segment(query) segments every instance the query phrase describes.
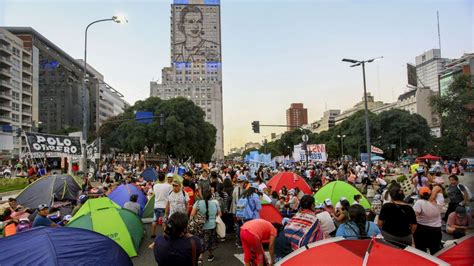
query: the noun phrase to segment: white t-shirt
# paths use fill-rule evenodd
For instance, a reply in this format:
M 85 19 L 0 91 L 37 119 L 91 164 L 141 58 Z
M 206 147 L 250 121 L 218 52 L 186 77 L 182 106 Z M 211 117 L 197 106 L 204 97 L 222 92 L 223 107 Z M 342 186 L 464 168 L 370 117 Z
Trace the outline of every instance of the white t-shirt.
M 153 190 L 155 197 L 155 201 L 154 208 L 166 208 L 166 207 L 168 200 L 169 194 L 172 189 L 171 185 L 167 183 L 158 183 L 153 186 Z
M 333 220 L 331 216 L 327 211 L 322 211 L 324 212 L 319 213 L 316 215 L 319 220 L 321 224 L 321 229 L 326 237 L 328 237 L 330 233 L 334 231 L 336 228 Z
M 437 205 L 426 200 L 419 200 L 414 203 L 413 210 L 414 210 L 416 214 L 417 222 L 422 225 L 433 227 L 441 227 L 441 216 L 440 209 Z
M 189 197 L 186 193 L 181 190 L 177 193 L 173 191 L 172 190 L 169 194 L 168 201 L 170 203 L 169 218 L 173 213 L 177 212 L 181 212 L 185 214 L 187 214 L 186 206 L 186 202 L 189 202 Z
M 267 188 L 266 184 L 262 183 L 258 185 L 258 187 L 259 191 L 263 192 L 264 189 Z

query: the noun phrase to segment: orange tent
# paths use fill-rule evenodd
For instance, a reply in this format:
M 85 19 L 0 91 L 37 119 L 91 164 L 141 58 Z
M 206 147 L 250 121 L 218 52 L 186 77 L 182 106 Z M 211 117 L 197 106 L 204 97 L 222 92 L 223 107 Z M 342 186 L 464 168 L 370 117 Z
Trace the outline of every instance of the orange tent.
M 285 186 L 289 189 L 293 189 L 293 188 L 297 187 L 306 194 L 312 194 L 312 191 L 310 187 L 306 182 L 303 177 L 300 176 L 295 173 L 291 172 L 283 172 L 274 176 L 268 181 L 267 186 L 267 187 L 271 186 L 273 192 L 274 191 L 279 192 L 280 189 L 284 186 Z

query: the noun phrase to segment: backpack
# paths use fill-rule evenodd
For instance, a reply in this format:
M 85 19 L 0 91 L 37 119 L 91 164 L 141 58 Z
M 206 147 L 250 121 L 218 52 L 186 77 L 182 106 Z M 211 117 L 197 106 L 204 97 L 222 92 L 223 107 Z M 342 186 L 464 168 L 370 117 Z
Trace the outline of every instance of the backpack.
M 248 216 L 248 212 L 245 211 L 248 205 L 249 206 L 252 214 L 256 210 L 256 206 L 254 206 L 254 208 L 251 207 L 250 200 L 251 199 L 243 197 L 238 200 L 236 208 L 236 214 L 235 214 L 237 218 L 245 220 L 248 220 L 253 218 L 253 216 L 251 217 Z
M 457 187 L 462 194 L 463 194 L 463 190 L 462 192 L 460 185 L 461 186 L 465 189 L 466 194 L 467 192 L 467 197 L 468 201 L 470 201 L 474 198 L 473 197 L 472 193 L 468 187 L 460 184 L 459 183 Z
M 32 228 L 32 226 L 28 219 L 25 220 L 21 219 L 18 224 L 16 228 L 16 232 L 19 233 L 25 231 L 26 231 Z
M 227 212 L 227 208 L 223 198 L 217 193 L 216 192 L 214 196 L 214 200 L 216 200 L 219 205 L 221 212 L 223 213 Z

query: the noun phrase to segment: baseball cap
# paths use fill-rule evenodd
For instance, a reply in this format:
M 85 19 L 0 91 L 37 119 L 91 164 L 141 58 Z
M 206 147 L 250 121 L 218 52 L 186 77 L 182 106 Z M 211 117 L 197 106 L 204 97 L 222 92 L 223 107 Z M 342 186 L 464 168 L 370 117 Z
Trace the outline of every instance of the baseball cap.
M 342 196 L 344 197 L 341 197 L 339 201 L 341 202 L 347 199 L 345 198 L 347 197 Z
M 65 215 L 63 218 L 63 220 L 68 221 L 69 221 L 73 218 L 72 217 L 71 215 Z
M 167 173 L 166 177 L 173 177 L 174 176 L 173 173 Z
M 239 177 L 238 175 L 237 181 L 238 181 L 242 182 L 247 180 L 247 177 L 244 175 L 240 175 Z
M 429 173 L 436 173 L 436 169 L 432 167 L 432 168 L 429 169 Z
M 252 187 L 258 190 L 259 189 L 259 185 L 256 183 L 251 183 L 251 187 Z
M 417 173 L 424 173 L 425 171 L 426 170 L 422 167 L 420 167 L 417 169 Z
M 50 207 L 46 204 L 41 204 L 38 206 L 38 210 L 41 211 L 48 208 Z
M 288 192 L 288 194 L 294 195 L 295 193 L 295 189 L 290 189 Z
M 456 214 L 458 214 L 460 216 L 464 217 L 466 214 L 466 208 L 462 206 L 457 206 L 455 210 Z
M 421 187 L 418 192 L 419 192 L 420 195 L 424 195 L 425 193 L 430 194 L 431 194 L 431 192 L 430 188 L 426 187 Z
M 329 199 L 329 198 L 325 200 L 324 203 L 326 206 L 333 206 L 331 199 Z

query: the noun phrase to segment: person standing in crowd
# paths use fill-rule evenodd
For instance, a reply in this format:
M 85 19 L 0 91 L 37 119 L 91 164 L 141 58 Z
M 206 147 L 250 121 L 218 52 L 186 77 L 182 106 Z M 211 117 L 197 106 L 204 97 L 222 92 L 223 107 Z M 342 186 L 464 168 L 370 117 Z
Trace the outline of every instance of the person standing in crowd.
M 431 194 L 431 190 L 427 187 L 421 187 L 419 190 L 420 199 L 416 201 L 413 207 L 416 215 L 417 223 L 416 230 L 413 235 L 415 246 L 418 249 L 427 252 L 427 248 L 431 254 L 434 254 L 441 249 L 441 241 L 442 237 L 441 226 L 441 215 L 439 206 L 435 203 L 429 201 Z
M 381 233 L 377 225 L 371 221 L 367 221 L 367 218 L 365 210 L 361 205 L 355 204 L 350 206 L 348 211 L 349 213 L 349 221 L 344 223 L 339 226 L 336 233 L 336 237 L 341 236 L 347 239 L 360 239 L 369 238 L 377 235 Z
M 164 173 L 158 173 L 158 183 L 153 186 L 153 192 L 155 196 L 154 209 L 154 214 L 152 226 L 152 233 L 151 237 L 154 238 L 156 237 L 157 224 L 161 222 L 164 216 L 166 207 L 168 202 L 168 198 L 171 191 L 171 186 L 165 182 L 165 177 Z
M 292 249 L 295 250 L 303 246 L 316 241 L 324 239 L 324 234 L 321 229 L 321 225 L 319 220 L 314 210 L 315 204 L 315 200 L 313 196 L 309 195 L 304 195 L 301 201 L 300 209 L 287 223 L 284 229 L 285 235 L 289 240 L 291 244 Z
M 176 212 L 180 212 L 186 214 L 188 209 L 189 198 L 188 194 L 181 189 L 181 185 L 178 181 L 174 180 L 173 182 L 172 180 L 172 191 L 170 191 L 168 196 L 168 200 L 165 211 L 165 217 L 168 219 L 172 214 Z
M 247 179 L 245 175 L 241 175 L 237 177 L 237 183 L 234 188 L 232 193 L 232 197 L 231 206 L 230 210 L 234 218 L 235 223 L 236 235 L 236 243 L 235 243 L 237 247 L 241 247 L 241 243 L 240 238 L 239 229 L 242 224 L 242 221 L 235 216 L 238 201 L 245 190 L 244 186 L 244 182 L 248 180 Z
M 378 225 L 382 230 L 383 237 L 388 241 L 393 241 L 395 244 L 400 243 L 406 245 L 412 245 L 413 241 L 412 234 L 416 231 L 417 223 L 415 212 L 412 207 L 406 204 L 403 200 L 405 196 L 400 186 L 393 186 L 390 192 L 391 202 L 385 203 L 382 207 L 378 220 Z
M 277 234 L 277 229 L 269 222 L 265 220 L 261 219 L 253 219 L 243 224 L 240 231 L 240 239 L 241 237 L 244 253 L 244 262 L 246 266 L 255 265 L 261 266 L 270 264 L 271 265 L 275 264 L 275 260 L 274 251 L 275 241 Z M 270 261 L 267 261 L 262 244 L 264 242 L 269 242 L 269 249 Z
M 202 261 L 202 256 L 206 250 L 209 254 L 207 260 L 208 262 L 212 262 L 215 258 L 212 252 L 217 248 L 218 242 L 216 230 L 216 217 L 221 216 L 221 212 L 219 210 L 219 206 L 217 202 L 210 199 L 212 197 L 211 193 L 205 193 L 206 198 L 202 200 L 197 200 L 194 205 L 190 217 L 193 217 L 198 212 L 205 217 L 206 217 L 206 221 L 203 225 L 202 229 L 202 235 L 197 235 L 201 240 L 203 244 L 203 249 L 198 261 Z
M 298 210 L 299 204 L 299 200 L 297 196 L 295 195 L 296 193 L 294 189 L 290 189 L 288 192 L 289 196 L 288 204 L 290 208 L 291 212 L 296 212 Z
M 199 238 L 186 233 L 186 230 L 188 222 L 188 218 L 186 214 L 179 212 L 175 212 L 170 217 L 164 232 L 164 236 L 158 236 L 155 240 L 153 244 L 149 246 L 153 251 L 155 259 L 158 265 L 189 265 L 196 266 L 199 256 L 202 252 L 202 245 Z
M 360 205 L 360 200 L 362 199 L 362 195 L 358 194 L 357 194 L 353 196 L 354 202 L 353 201 L 352 205 Z
M 32 225 L 32 227 L 47 226 L 53 227 L 57 227 L 58 225 L 52 221 L 52 220 L 47 217 L 49 213 L 49 206 L 46 204 L 42 204 L 38 206 L 38 213 L 36 216 Z
M 448 217 L 446 225 L 446 232 L 449 234 L 453 235 L 454 238 L 457 239 L 464 237 L 466 235 L 466 231 L 468 228 L 472 228 L 473 224 L 472 223 L 472 217 L 469 215 L 467 215 L 466 208 L 462 206 L 457 206 L 454 213 L 453 211 Z
M 190 214 L 192 210 L 192 206 L 194 205 L 195 199 L 195 192 L 193 188 L 191 187 L 193 183 L 188 179 L 184 179 L 183 182 L 183 190 L 187 195 L 189 199 L 188 206 L 188 212 L 187 210 L 188 215 Z
M 436 202 L 436 204 L 440 207 L 438 208 L 443 208 L 445 204 L 445 197 L 444 199 L 445 187 L 443 186 L 444 182 L 444 179 L 439 172 L 434 178 L 432 182 L 432 190 L 430 200 L 432 202 Z
M 417 176 L 413 177 L 412 181 L 416 188 L 417 193 L 421 187 L 428 187 L 428 179 L 425 175 L 425 170 L 421 165 L 416 171 L 416 175 Z
M 448 208 L 443 219 L 446 222 L 448 218 L 451 213 L 454 212 L 457 206 L 467 206 L 468 200 L 466 188 L 465 189 L 464 185 L 459 184 L 459 180 L 457 176 L 453 175 L 449 176 L 449 178 L 450 185 L 447 187 L 447 191 L 449 202 Z
M 127 209 L 135 213 L 136 215 L 140 216 L 141 214 L 141 207 L 139 203 L 137 203 L 138 197 L 138 195 L 136 194 L 132 194 L 129 201 L 125 203 L 123 208 L 126 209 Z
M 249 220 L 256 219 L 260 218 L 259 213 L 262 207 L 261 204 L 260 199 L 257 193 L 258 186 L 256 183 L 252 183 L 250 187 L 242 193 L 241 198 L 241 199 L 238 204 L 245 203 L 243 211 L 243 222 L 245 222 Z

